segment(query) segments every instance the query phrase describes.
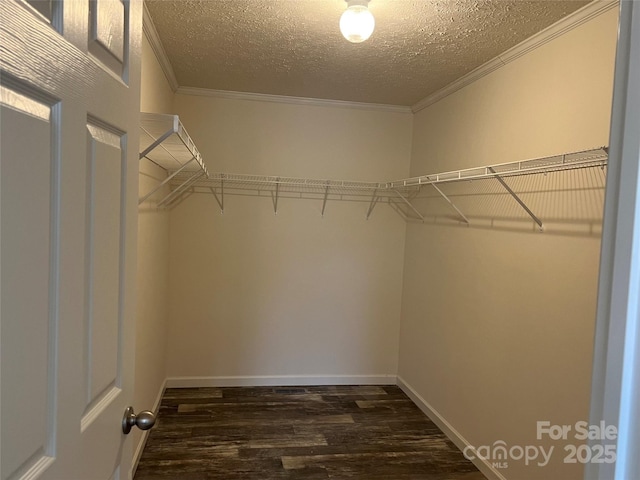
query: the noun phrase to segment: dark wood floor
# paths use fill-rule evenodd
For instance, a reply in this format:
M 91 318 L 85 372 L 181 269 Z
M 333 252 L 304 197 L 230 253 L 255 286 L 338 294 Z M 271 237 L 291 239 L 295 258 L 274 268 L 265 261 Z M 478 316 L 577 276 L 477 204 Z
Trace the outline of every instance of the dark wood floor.
M 446 480 L 480 480 L 485 478 L 397 386 L 323 386 L 308 387 L 208 388 L 167 389 L 163 398 L 156 426 L 151 432 L 134 480 L 169 479 L 192 480 L 287 479 Z

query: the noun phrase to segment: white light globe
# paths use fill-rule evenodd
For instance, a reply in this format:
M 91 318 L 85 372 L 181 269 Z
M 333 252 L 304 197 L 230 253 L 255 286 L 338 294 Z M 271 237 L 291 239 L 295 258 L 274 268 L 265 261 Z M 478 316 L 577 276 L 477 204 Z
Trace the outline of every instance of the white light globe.
M 351 4 L 357 2 L 349 2 L 349 6 L 340 19 L 340 29 L 343 36 L 349 41 L 353 43 L 360 43 L 368 39 L 373 32 L 375 25 L 375 20 L 373 15 L 368 9 L 366 5 L 358 4 Z

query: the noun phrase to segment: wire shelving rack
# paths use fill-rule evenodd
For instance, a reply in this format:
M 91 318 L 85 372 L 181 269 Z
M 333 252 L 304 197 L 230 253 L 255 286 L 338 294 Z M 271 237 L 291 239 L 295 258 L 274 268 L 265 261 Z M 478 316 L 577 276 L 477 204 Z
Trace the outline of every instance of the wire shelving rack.
M 368 202 L 366 218 L 370 217 L 375 206 L 378 202 L 390 204 L 406 221 L 424 221 L 425 217 L 414 204 L 413 200 L 426 188 L 432 188 L 452 209 L 461 223 L 470 224 L 470 220 L 443 189 L 444 184 L 492 179 L 496 180 L 502 188 L 542 230 L 543 222 L 506 180 L 511 177 L 598 167 L 605 169 L 608 161 L 608 149 L 604 147 L 552 156 L 418 176 L 394 181 L 373 182 L 225 173 L 209 173 L 198 150 L 176 115 L 165 115 L 142 113 L 141 118 L 141 149 L 140 158 L 146 158 L 166 171 L 167 177 L 154 188 L 139 199 L 139 203 L 143 202 L 165 185 L 169 185 L 169 192 L 156 204 L 160 208 L 170 208 L 193 193 L 204 193 L 213 194 L 223 214 L 225 207 L 225 196 L 230 195 L 259 196 L 271 197 L 275 214 L 278 212 L 278 199 L 283 198 L 304 198 L 322 201 L 321 213 L 324 217 L 328 200 Z

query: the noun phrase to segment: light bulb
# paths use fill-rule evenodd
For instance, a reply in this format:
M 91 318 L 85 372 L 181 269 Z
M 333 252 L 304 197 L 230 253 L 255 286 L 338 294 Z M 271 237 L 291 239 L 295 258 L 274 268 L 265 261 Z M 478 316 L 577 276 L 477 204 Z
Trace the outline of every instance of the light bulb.
M 368 39 L 373 32 L 375 25 L 375 20 L 373 14 L 368 10 L 367 5 L 369 0 L 346 0 L 348 5 L 347 9 L 342 15 L 340 21 L 340 29 L 343 36 L 349 41 L 353 43 L 360 43 Z

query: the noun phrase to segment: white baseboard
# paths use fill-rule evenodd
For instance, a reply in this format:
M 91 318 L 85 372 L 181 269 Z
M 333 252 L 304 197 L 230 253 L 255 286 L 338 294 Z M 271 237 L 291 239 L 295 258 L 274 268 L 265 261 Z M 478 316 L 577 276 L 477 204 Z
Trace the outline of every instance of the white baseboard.
M 294 375 L 277 375 L 275 376 L 200 376 L 168 377 L 166 384 L 166 388 L 225 387 L 250 386 L 300 386 L 323 385 L 396 385 L 396 375 L 304 375 L 300 376 Z
M 397 378 L 397 384 L 414 403 L 437 425 L 458 448 L 462 451 L 470 444 L 463 436 L 422 397 L 408 384 L 399 376 Z M 487 461 L 476 457 L 472 462 L 489 480 L 506 480 L 506 478 Z
M 134 478 L 138 465 L 140 460 L 150 432 L 151 431 L 147 430 L 143 431 L 142 435 L 134 453 L 130 478 Z M 157 396 L 154 402 L 152 410 L 157 417 L 159 408 L 165 391 L 167 387 L 167 379 L 165 379 L 160 388 Z

